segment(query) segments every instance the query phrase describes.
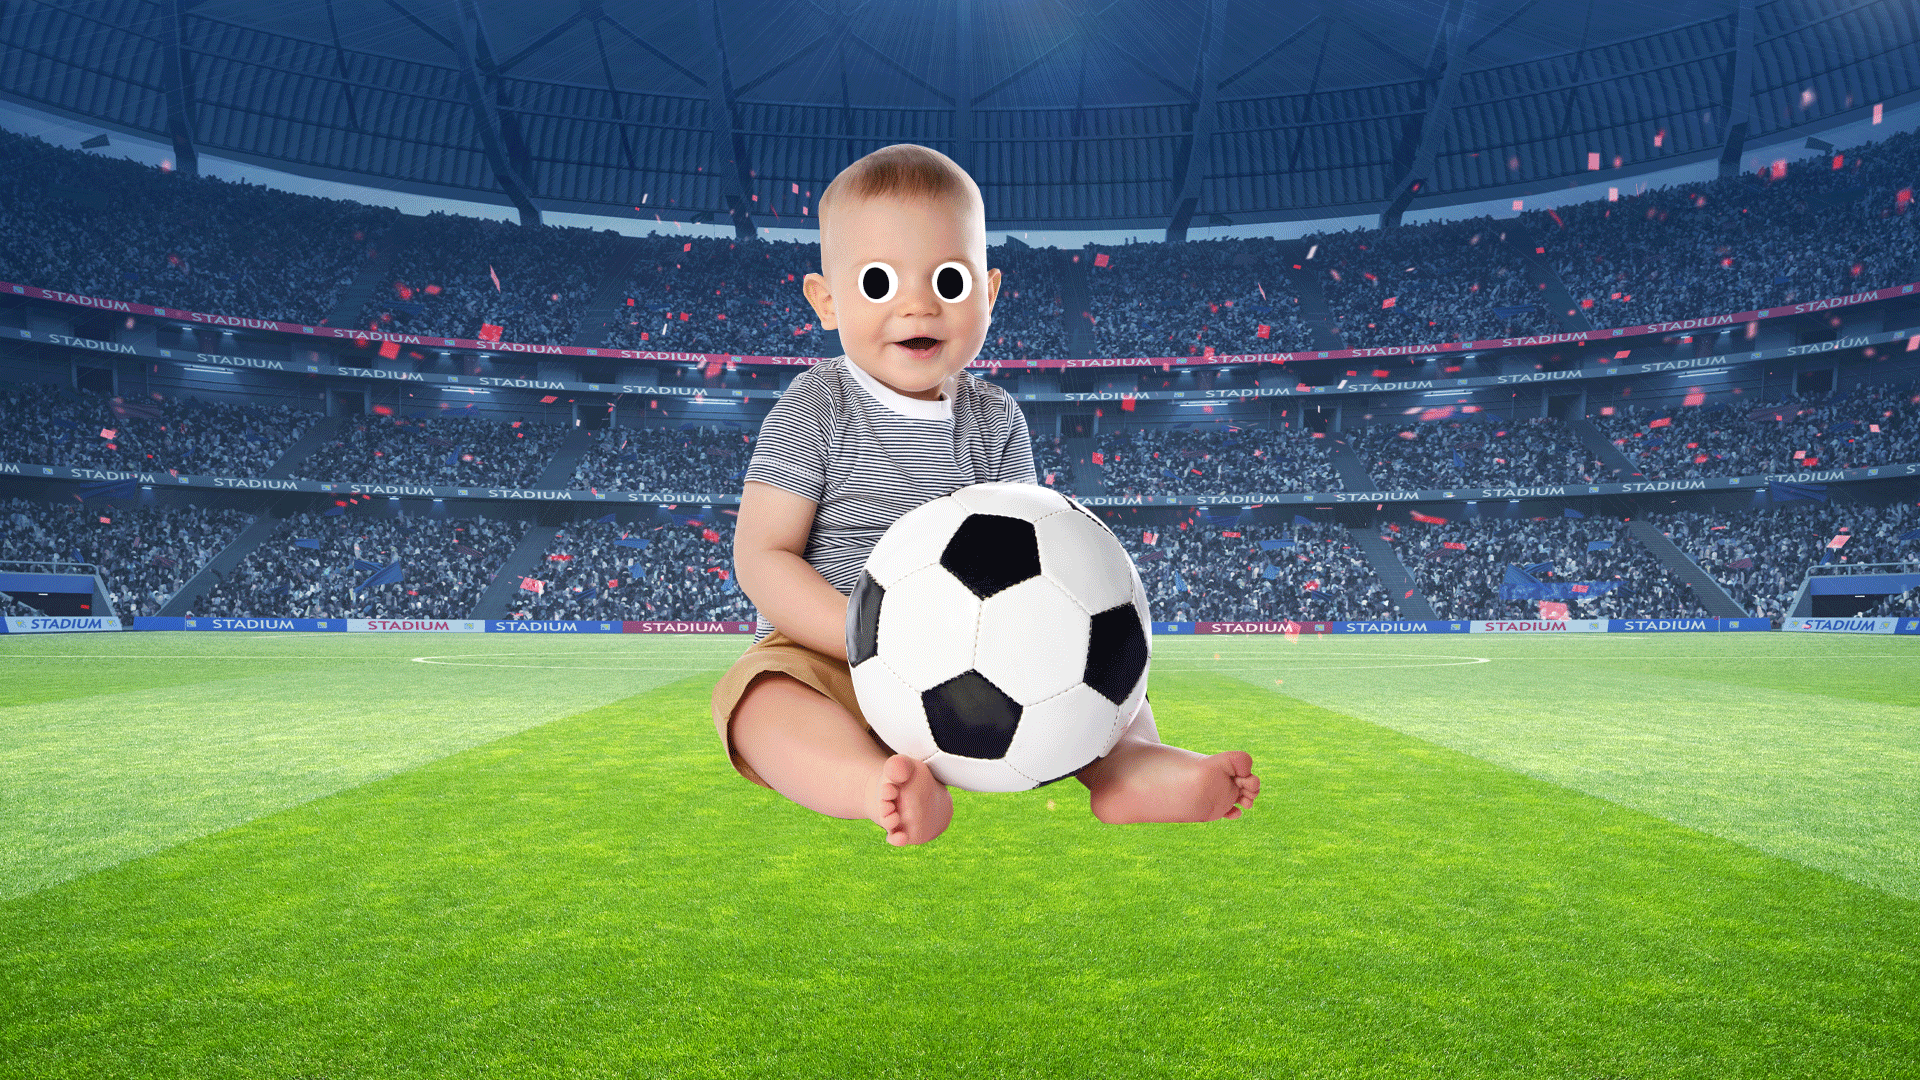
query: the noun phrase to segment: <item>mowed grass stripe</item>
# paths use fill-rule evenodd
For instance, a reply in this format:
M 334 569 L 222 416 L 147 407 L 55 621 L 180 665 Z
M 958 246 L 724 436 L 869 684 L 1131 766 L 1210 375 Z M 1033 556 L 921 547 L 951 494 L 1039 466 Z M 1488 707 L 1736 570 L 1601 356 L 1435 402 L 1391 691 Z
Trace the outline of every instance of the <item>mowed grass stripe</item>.
M 1234 639 L 1211 646 L 1197 639 L 1156 639 L 1156 665 L 1204 670 L 1216 664 L 1255 686 L 1274 686 L 1307 701 L 1918 901 L 1920 896 L 1920 641 L 1777 634 L 1475 639 L 1368 639 L 1355 642 Z M 1493 662 L 1466 666 L 1424 666 L 1440 655 L 1476 654 Z M 1830 683 L 1844 693 L 1832 697 L 1819 691 Z
M 466 635 L 124 634 L 10 640 L 0 666 L 0 685 L 35 686 L 0 712 L 0 900 L 417 765 L 484 742 L 682 678 L 691 667 L 722 667 L 745 643 L 721 638 L 693 648 L 614 638 L 599 645 Z M 436 652 L 461 653 L 478 663 L 513 663 L 513 668 L 418 664 L 409 658 Z
M 124 1075 L 395 1077 L 998 1075 L 1089 1076 L 1905 1076 L 1919 1068 L 1920 906 L 1242 682 L 1160 671 L 1153 689 L 1161 729 L 1176 743 L 1253 751 L 1266 788 L 1245 820 L 1188 826 L 1101 826 L 1074 781 L 1015 796 L 958 794 L 954 828 L 926 848 L 890 849 L 870 822 L 825 819 L 744 782 L 723 762 L 705 715 L 709 678 L 696 678 L 536 728 L 0 906 L 0 1072 L 33 1077 Z

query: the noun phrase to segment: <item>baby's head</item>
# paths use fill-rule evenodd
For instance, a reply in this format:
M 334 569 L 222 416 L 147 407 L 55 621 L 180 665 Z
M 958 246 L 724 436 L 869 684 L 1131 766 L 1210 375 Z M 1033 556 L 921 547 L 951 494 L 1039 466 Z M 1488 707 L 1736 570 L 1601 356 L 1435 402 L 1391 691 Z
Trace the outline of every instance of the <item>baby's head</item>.
M 848 358 L 880 382 L 906 396 L 931 400 L 940 396 L 944 382 L 976 358 L 984 341 L 1001 273 L 986 267 L 984 206 L 976 183 L 948 157 L 924 146 L 901 143 L 872 152 L 844 169 L 822 194 L 818 204 L 822 273 L 806 275 L 804 290 L 826 329 L 837 329 Z

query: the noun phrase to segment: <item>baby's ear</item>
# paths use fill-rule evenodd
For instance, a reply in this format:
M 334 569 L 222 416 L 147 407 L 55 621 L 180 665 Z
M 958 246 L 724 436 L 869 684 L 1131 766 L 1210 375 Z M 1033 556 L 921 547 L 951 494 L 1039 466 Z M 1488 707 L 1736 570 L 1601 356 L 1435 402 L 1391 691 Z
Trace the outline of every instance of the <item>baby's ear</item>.
M 987 292 L 989 311 L 993 310 L 1002 281 L 1002 271 L 997 268 L 990 268 L 988 272 Z
M 803 280 L 803 291 L 819 318 L 823 330 L 838 330 L 837 317 L 833 300 L 824 275 L 817 273 L 808 273 Z

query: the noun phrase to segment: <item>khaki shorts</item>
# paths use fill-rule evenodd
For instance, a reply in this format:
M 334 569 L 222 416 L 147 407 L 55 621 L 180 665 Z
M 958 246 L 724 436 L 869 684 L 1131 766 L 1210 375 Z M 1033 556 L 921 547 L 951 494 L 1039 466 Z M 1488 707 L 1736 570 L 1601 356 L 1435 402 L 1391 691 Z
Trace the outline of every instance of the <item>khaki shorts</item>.
M 731 747 L 730 726 L 733 710 L 754 682 L 762 675 L 777 674 L 793 678 L 829 698 L 862 723 L 878 745 L 892 753 L 865 720 L 858 704 L 847 663 L 799 644 L 775 629 L 745 652 L 717 683 L 712 694 L 712 712 L 715 725 L 730 760 L 740 774 L 760 786 L 771 788 Z

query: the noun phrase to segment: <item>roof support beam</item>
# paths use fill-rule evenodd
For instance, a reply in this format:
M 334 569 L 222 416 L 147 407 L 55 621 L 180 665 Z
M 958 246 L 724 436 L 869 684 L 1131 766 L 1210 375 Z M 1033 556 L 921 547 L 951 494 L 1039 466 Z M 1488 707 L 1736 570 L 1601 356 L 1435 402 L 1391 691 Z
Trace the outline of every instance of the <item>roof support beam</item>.
M 900 76 L 914 83 L 939 99 L 951 104 L 945 91 L 927 81 L 908 65 L 902 63 L 867 41 L 855 30 L 850 19 L 873 0 L 865 0 L 847 13 L 840 11 L 837 3 L 832 11 L 822 7 L 816 2 L 809 0 L 810 4 L 821 14 L 830 20 L 836 28 L 835 32 L 842 41 L 849 41 L 893 69 Z
M 1451 125 L 1451 116 L 1465 54 L 1464 32 L 1472 22 L 1476 0 L 1449 0 L 1437 30 L 1424 81 L 1432 87 L 1426 110 L 1409 119 L 1394 160 L 1396 177 L 1390 189 L 1393 194 L 1379 217 L 1381 228 L 1397 227 L 1412 199 L 1429 185 L 1436 156 Z
M 956 0 L 956 52 L 958 81 L 953 94 L 954 108 L 953 133 L 954 159 L 959 166 L 970 175 L 974 174 L 972 96 L 970 87 L 973 57 L 971 14 L 971 0 Z
M 1309 19 L 1254 59 L 1220 81 L 1217 88 L 1222 90 L 1289 46 L 1326 18 L 1323 13 Z
M 705 0 L 696 18 L 706 44 L 714 58 L 716 75 L 706 83 L 709 94 L 708 115 L 714 153 L 708 170 L 721 186 L 722 199 L 733 221 L 737 238 L 746 239 L 758 235 L 751 216 L 748 192 L 752 170 L 738 116 L 737 101 L 720 16 L 720 0 Z
M 1751 97 L 1757 23 L 1754 0 L 1738 0 L 1733 70 L 1727 84 L 1729 118 L 1718 171 L 1723 178 L 1741 172 L 1740 162 L 1750 125 Z
M 357 131 L 365 131 L 357 113 L 356 103 L 352 91 L 353 85 L 346 61 L 344 47 L 340 34 L 333 0 L 325 0 L 325 7 L 334 48 L 335 69 L 339 77 L 337 89 L 346 108 L 350 129 Z
M 187 0 L 165 0 L 162 17 L 163 76 L 167 106 L 168 128 L 173 147 L 175 168 L 184 175 L 198 176 L 197 131 L 197 101 L 190 59 L 185 45 L 184 12 L 193 5 Z
M 1295 127 L 1293 139 L 1289 154 L 1287 168 L 1291 170 L 1299 167 L 1305 147 L 1306 138 L 1313 116 L 1317 92 L 1320 84 L 1331 35 L 1332 23 L 1328 20 L 1322 24 L 1323 31 L 1308 89 L 1303 101 L 1299 120 Z
M 1216 126 L 1215 97 L 1225 33 L 1226 0 L 1209 0 L 1202 29 L 1203 45 L 1197 62 L 1190 94 L 1191 108 L 1187 118 L 1187 134 L 1172 183 L 1168 210 L 1169 218 L 1165 236 L 1167 241 L 1184 241 L 1201 195 L 1203 178 L 1209 165 L 1213 131 Z
M 483 77 L 486 89 L 491 93 L 500 135 L 509 159 L 518 175 L 531 186 L 536 180 L 536 170 L 523 134 L 519 118 L 509 95 L 504 71 L 497 64 L 476 2 L 469 0 L 473 13 L 472 24 L 473 34 L 472 43 L 475 65 Z
M 596 20 L 592 25 L 594 41 L 615 116 L 618 122 L 620 147 L 628 169 L 637 172 L 639 168 L 629 137 L 627 120 L 621 96 L 605 47 L 599 24 Z
M 1012 73 L 1006 76 L 974 97 L 973 101 L 976 105 L 1009 86 L 1044 63 L 1052 54 L 1078 38 L 1083 34 L 1091 32 L 1093 22 L 1111 8 L 1118 4 L 1120 0 L 1114 0 L 1098 10 L 1090 12 L 1077 19 L 1072 29 L 1059 40 Z
M 517 208 L 523 225 L 536 226 L 542 223 L 540 211 L 533 201 L 532 190 L 523 174 L 517 169 L 502 130 L 494 99 L 487 95 L 477 53 L 485 44 L 475 0 L 453 0 L 452 39 L 459 66 L 461 81 L 488 161 L 500 186 Z

